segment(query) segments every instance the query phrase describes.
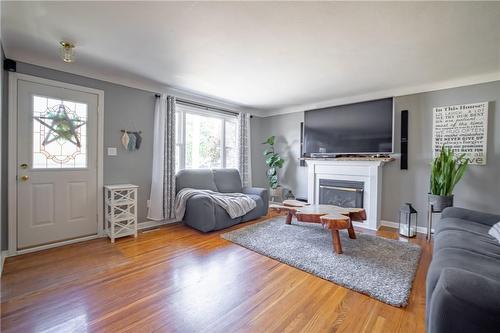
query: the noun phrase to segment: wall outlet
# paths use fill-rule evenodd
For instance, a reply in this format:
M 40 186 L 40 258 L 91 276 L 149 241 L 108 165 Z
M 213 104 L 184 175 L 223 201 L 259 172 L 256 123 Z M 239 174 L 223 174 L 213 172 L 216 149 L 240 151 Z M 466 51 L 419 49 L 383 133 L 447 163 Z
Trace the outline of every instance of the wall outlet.
M 108 147 L 107 150 L 107 155 L 110 156 L 117 156 L 117 148 L 115 147 Z
M 150 208 L 150 200 L 147 200 L 146 204 L 147 208 Z

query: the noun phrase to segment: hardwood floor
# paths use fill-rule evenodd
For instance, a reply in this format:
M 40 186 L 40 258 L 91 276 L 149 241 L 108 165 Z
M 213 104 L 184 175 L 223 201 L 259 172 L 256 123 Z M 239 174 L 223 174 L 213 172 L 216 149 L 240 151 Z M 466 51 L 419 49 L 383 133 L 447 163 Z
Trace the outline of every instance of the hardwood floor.
M 180 224 L 175 224 L 153 231 L 140 233 L 137 239 L 123 238 L 112 244 L 105 238 L 6 259 L 1 283 L 1 332 L 292 332 L 424 332 L 425 294 L 425 275 L 431 259 L 431 246 L 420 236 L 410 241 L 421 244 L 423 251 L 407 308 L 395 308 L 353 291 L 344 288 L 231 243 L 219 237 L 221 232 L 203 234 Z M 394 229 L 384 228 L 376 234 L 389 238 L 400 238 Z M 233 229 L 245 226 L 255 222 L 238 225 Z

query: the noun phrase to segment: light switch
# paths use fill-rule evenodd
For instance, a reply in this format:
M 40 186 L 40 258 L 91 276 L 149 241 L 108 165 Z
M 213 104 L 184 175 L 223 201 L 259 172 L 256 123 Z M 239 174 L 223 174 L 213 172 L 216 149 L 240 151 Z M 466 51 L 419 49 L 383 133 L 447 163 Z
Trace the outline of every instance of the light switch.
M 107 155 L 110 156 L 117 156 L 117 148 L 115 147 L 108 147 L 107 150 Z

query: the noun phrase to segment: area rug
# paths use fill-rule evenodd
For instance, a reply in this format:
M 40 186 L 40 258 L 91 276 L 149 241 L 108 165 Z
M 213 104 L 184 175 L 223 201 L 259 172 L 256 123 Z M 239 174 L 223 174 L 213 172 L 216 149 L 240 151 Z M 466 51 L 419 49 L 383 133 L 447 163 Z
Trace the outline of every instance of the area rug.
M 385 303 L 398 307 L 405 307 L 407 303 L 420 256 L 421 250 L 418 245 L 383 238 L 357 232 L 357 239 L 353 240 L 348 237 L 347 231 L 340 231 L 343 254 L 336 254 L 332 247 L 331 232 L 318 224 L 297 222 L 293 220 L 292 225 L 287 225 L 282 217 L 277 217 L 267 221 L 222 234 L 223 238 L 259 253 L 345 287 L 370 296 Z

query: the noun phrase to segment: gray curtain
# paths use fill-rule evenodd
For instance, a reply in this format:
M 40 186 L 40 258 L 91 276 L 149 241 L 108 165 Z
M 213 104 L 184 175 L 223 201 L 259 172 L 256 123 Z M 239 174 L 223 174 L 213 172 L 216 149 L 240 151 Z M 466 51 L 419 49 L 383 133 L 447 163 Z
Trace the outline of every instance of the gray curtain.
M 167 97 L 166 127 L 165 150 L 165 159 L 164 163 L 165 167 L 164 178 L 164 214 L 166 219 L 174 219 L 175 217 L 175 174 L 175 117 L 176 99 L 172 96 Z
M 250 148 L 251 150 L 250 141 L 250 115 L 246 113 L 240 113 L 238 118 L 239 118 L 238 130 L 239 152 L 239 167 L 238 167 L 242 181 L 243 186 L 247 187 L 252 185 L 251 176 L 251 165 Z
M 176 218 L 174 209 L 175 201 L 175 102 L 175 97 L 163 95 L 156 98 L 154 121 L 153 160 L 152 179 L 150 199 L 150 206 L 148 210 L 148 218 L 154 220 L 167 220 Z

